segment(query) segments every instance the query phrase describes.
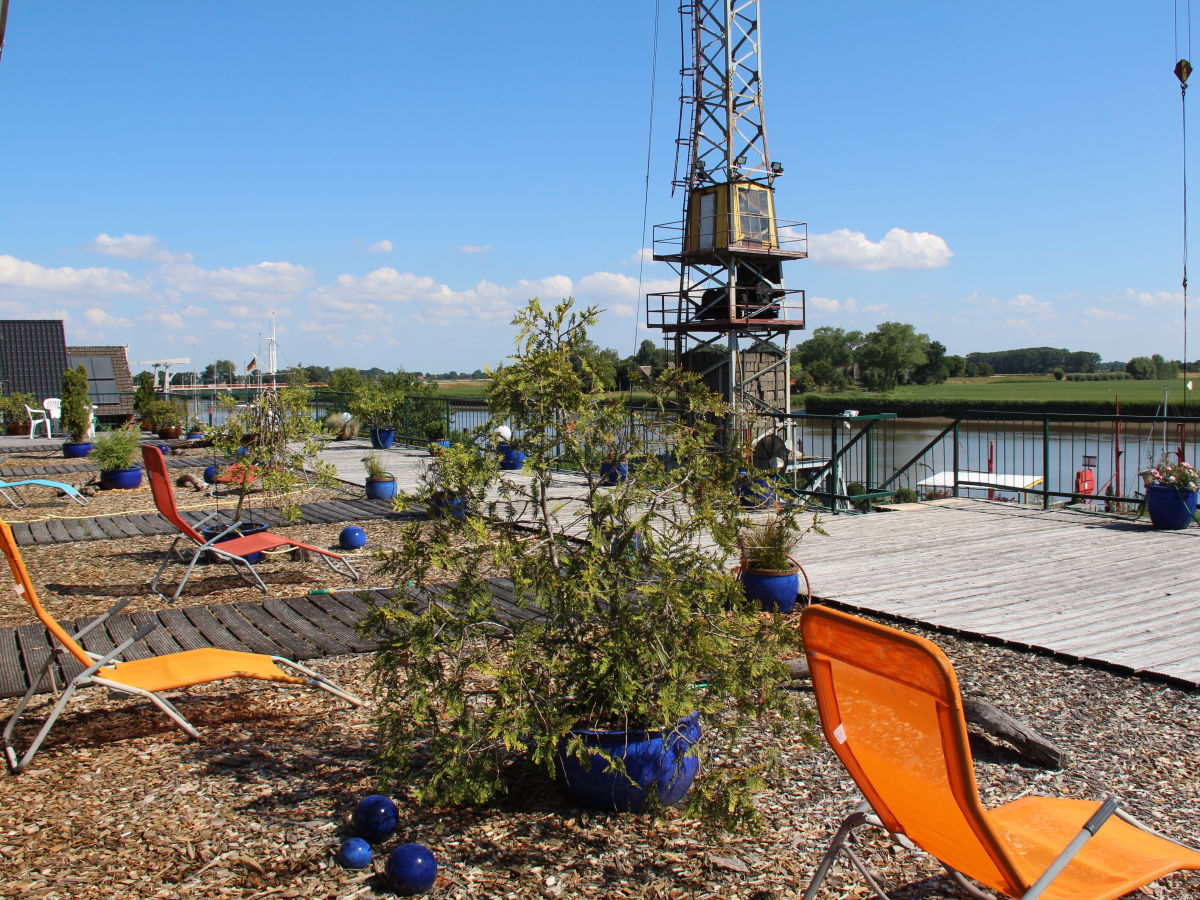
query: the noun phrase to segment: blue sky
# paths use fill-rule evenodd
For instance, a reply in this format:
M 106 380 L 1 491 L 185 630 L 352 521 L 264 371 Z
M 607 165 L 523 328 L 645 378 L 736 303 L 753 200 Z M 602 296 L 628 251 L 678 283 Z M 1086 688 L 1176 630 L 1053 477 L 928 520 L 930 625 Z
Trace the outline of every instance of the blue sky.
M 13 0 L 0 70 L 0 316 L 65 318 L 69 343 L 128 343 L 131 361 L 181 356 L 248 362 L 276 311 L 282 362 L 441 371 L 496 363 L 513 347 L 510 319 L 528 296 L 573 296 L 607 309 L 593 338 L 626 354 L 648 336 L 640 292 L 671 286 L 663 264 L 640 266 L 655 10 L 654 0 L 409 3 L 224 2 Z M 775 193 L 778 216 L 808 222 L 811 259 L 785 267 L 787 285 L 807 290 L 809 325 L 870 330 L 884 320 L 909 321 L 956 353 L 1038 345 L 1094 350 L 1107 359 L 1182 354 L 1180 108 L 1172 2 L 928 2 L 847 4 L 762 0 L 764 82 L 770 153 L 787 167 Z M 680 198 L 670 196 L 679 64 L 677 3 L 662 0 L 647 217 L 649 225 L 680 218 Z

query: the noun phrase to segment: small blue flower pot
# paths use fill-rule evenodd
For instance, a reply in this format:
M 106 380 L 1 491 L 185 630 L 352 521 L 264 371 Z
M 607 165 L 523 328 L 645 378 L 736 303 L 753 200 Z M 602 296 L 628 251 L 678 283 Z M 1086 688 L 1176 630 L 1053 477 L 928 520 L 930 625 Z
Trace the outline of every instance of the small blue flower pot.
M 505 470 L 517 470 L 522 469 L 526 458 L 526 453 L 507 444 L 500 444 L 497 449 L 503 456 L 498 468 Z
M 142 470 L 139 466 L 125 469 L 112 470 L 101 472 L 100 487 L 104 489 L 118 489 L 129 490 L 139 488 L 142 482 Z
M 613 462 L 601 462 L 599 470 L 599 481 L 602 486 L 614 486 L 627 480 L 629 476 L 629 469 L 627 465 Z
M 377 500 L 391 500 L 397 495 L 397 483 L 394 478 L 384 479 L 374 479 L 368 478 L 365 482 L 366 495 L 368 499 Z
M 382 428 L 374 427 L 370 429 L 370 440 L 371 444 L 374 449 L 387 449 L 391 447 L 394 441 L 395 433 L 395 428 Z

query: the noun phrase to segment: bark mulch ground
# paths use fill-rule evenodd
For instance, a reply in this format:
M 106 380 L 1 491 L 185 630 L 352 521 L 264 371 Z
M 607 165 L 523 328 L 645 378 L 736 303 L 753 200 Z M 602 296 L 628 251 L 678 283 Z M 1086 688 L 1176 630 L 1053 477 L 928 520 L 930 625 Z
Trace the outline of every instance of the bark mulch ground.
M 378 747 L 372 709 L 348 709 L 324 692 L 227 683 L 193 689 L 182 696 L 182 710 L 203 732 L 200 741 L 190 741 L 147 704 L 84 691 L 23 776 L 0 775 L 0 896 L 35 898 L 306 898 L 387 896 L 386 884 L 371 870 L 342 870 L 333 857 L 356 799 L 379 788 L 373 759 Z M 540 773 L 518 773 L 509 799 L 481 809 L 415 809 L 404 790 L 394 792 L 401 809 L 400 830 L 375 856 L 406 840 L 424 842 L 436 852 L 441 868 L 434 896 L 450 898 L 782 898 L 799 896 L 838 821 L 857 801 L 851 782 L 826 747 L 810 749 L 798 732 L 783 745 L 784 773 L 760 799 L 767 824 L 759 833 L 711 835 L 673 810 L 663 816 L 602 814 L 573 807 Z M 1135 816 L 1174 838 L 1194 841 L 1200 825 L 1200 694 L 990 644 L 928 633 L 955 662 L 965 692 L 988 699 L 1039 730 L 1071 754 L 1061 772 L 1028 767 L 1010 750 L 982 736 L 974 737 L 980 790 L 987 806 L 1032 793 L 1096 799 L 1112 791 Z M 147 582 L 167 538 L 29 548 L 24 556 L 54 615 L 71 618 L 105 609 L 119 593 Z M 958 896 L 934 865 L 873 839 L 859 847 L 903 900 Z M 371 696 L 366 655 L 312 661 L 311 665 L 363 697 Z M 189 603 L 262 599 L 254 588 L 220 586 L 208 572 L 195 577 L 183 601 Z M 327 585 L 323 565 L 268 562 L 273 579 L 302 577 L 279 593 Z M 1179 899 L 1200 897 L 1200 873 L 1166 878 L 1140 896 Z M 828 883 L 825 898 L 869 897 L 856 873 L 839 864 Z M 24 623 L 31 618 L 5 590 L 0 606 L 0 624 Z M 332 544 L 341 525 L 291 529 L 315 543 Z M 364 522 L 372 548 L 386 545 L 391 523 Z M 142 592 L 132 608 L 160 608 L 162 603 Z M 745 746 L 769 738 L 754 728 L 739 736 Z M 806 681 L 795 687 L 810 702 Z

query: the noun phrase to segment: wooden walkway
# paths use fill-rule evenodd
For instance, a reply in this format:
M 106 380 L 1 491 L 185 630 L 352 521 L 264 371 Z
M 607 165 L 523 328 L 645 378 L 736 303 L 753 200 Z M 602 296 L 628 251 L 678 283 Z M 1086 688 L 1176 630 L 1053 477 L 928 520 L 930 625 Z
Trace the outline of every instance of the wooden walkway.
M 157 513 L 53 519 L 10 523 L 19 546 L 24 546 L 174 534 L 176 529 Z M 265 522 L 271 527 L 300 524 L 327 524 L 346 521 L 388 518 L 407 518 L 422 515 L 418 513 L 395 513 L 390 501 L 348 498 L 341 500 L 299 505 L 301 520 L 295 521 L 286 520 L 279 507 L 253 509 L 254 519 Z M 180 513 L 186 520 L 195 524 L 212 510 L 193 510 Z
M 1200 684 L 1200 589 L 1192 565 L 1200 548 L 1200 526 L 1180 531 L 1155 531 L 1148 523 L 1066 509 L 1044 511 L 1014 504 L 963 499 L 916 505 L 874 515 L 827 517 L 828 537 L 808 536 L 799 551 L 815 595 L 848 607 L 892 616 L 1129 671 L 1154 675 L 1194 688 Z
M 90 473 L 97 473 L 101 470 L 96 464 L 85 461 L 19 466 L 8 466 L 0 465 L 0 480 L 15 480 L 21 478 L 27 478 Z M 187 457 L 167 456 L 166 462 L 169 469 L 205 469 L 211 462 L 198 457 Z
M 185 650 L 211 647 L 271 654 L 298 660 L 373 650 L 379 642 L 359 636 L 355 627 L 369 610 L 369 602 L 391 598 L 392 591 L 350 591 L 234 604 L 166 608 L 158 611 L 116 615 L 81 639 L 86 651 L 103 655 L 153 621 L 161 626 L 126 651 L 126 659 L 137 659 Z M 0 630 L 0 698 L 23 695 L 44 664 L 51 647 L 49 634 L 38 622 Z M 83 669 L 77 661 L 67 655 L 54 670 L 60 686 Z M 63 625 L 76 632 L 88 624 L 91 618 L 82 618 Z M 39 690 L 50 691 L 50 685 L 44 681 Z

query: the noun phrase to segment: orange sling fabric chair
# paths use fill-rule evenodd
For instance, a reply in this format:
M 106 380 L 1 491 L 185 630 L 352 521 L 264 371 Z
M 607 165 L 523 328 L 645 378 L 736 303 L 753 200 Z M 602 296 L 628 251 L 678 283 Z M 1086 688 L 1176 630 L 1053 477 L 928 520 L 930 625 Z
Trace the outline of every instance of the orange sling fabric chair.
M 883 900 L 887 895 L 845 841 L 853 830 L 866 823 L 884 828 L 905 845 L 925 851 L 944 865 L 963 889 L 975 897 L 991 897 L 962 876 L 1009 897 L 1052 900 L 1111 900 L 1175 871 L 1200 868 L 1200 852 L 1153 833 L 1117 809 L 1115 803 L 1028 796 L 987 811 L 978 797 L 960 694 L 952 665 L 938 647 L 926 639 L 824 607 L 813 606 L 803 614 L 802 631 L 824 734 L 867 801 L 842 824 L 804 896 L 812 900 L 841 849 Z
M 174 601 L 180 596 L 193 570 L 206 551 L 231 564 L 241 577 L 247 578 L 238 566 L 245 566 L 259 588 L 266 594 L 267 588 L 255 568 L 246 558 L 256 553 L 269 552 L 284 547 L 307 550 L 317 554 L 334 571 L 353 580 L 358 580 L 358 574 L 349 561 L 339 554 L 266 531 L 257 534 L 224 539 L 240 523 L 230 523 L 226 529 L 208 542 L 179 513 L 163 453 L 157 446 L 142 445 L 143 459 L 148 473 L 154 502 L 160 514 L 170 522 L 180 533 L 165 553 L 151 584 L 151 589 L 168 601 Z M 187 538 L 197 548 L 186 563 L 186 570 L 174 594 L 170 598 L 158 590 L 158 584 L 168 563 L 175 557 L 182 563 L 184 555 L 176 556 L 176 547 L 181 539 Z M 215 512 L 205 518 L 216 516 Z
M 41 671 L 28 673 L 30 685 L 6 724 L 3 733 L 5 755 L 11 770 L 17 774 L 26 768 L 78 687 L 99 685 L 120 693 L 145 697 L 153 702 L 192 738 L 200 737 L 197 731 L 162 692 L 234 678 L 248 678 L 321 688 L 354 705 L 365 705 L 363 701 L 304 666 L 285 658 L 216 648 L 196 649 L 125 662 L 119 658 L 128 648 L 158 627 L 158 623 L 150 623 L 102 657 L 84 650 L 76 639 L 98 626 L 131 601 L 124 599 L 76 634 L 71 634 L 41 606 L 9 525 L 0 520 L 0 546 L 12 572 L 17 593 L 27 601 L 53 638 L 54 645 Z M 39 687 L 48 676 L 55 688 L 54 661 L 67 655 L 73 658 L 83 670 L 70 679 L 24 755 L 19 758 L 13 742 L 14 727 Z

